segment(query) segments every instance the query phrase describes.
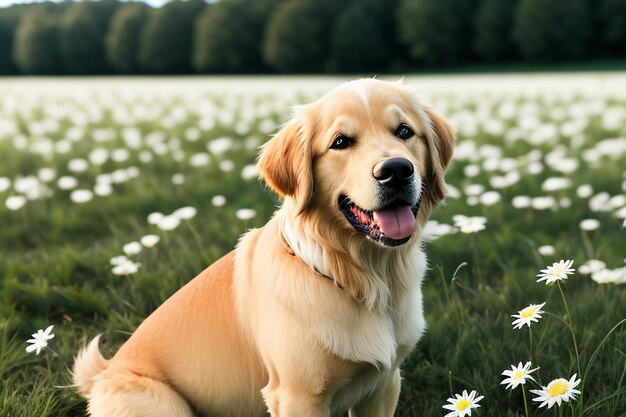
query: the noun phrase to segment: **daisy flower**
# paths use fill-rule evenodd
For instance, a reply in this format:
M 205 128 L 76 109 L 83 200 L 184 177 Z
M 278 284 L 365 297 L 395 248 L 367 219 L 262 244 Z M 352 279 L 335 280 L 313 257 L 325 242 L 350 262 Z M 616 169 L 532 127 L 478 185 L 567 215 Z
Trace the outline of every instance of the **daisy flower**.
M 548 406 L 549 409 L 556 403 L 559 407 L 562 401 L 567 402 L 571 399 L 575 400 L 577 394 L 580 394 L 580 391 L 575 389 L 581 381 L 580 379 L 576 379 L 577 374 L 574 374 L 569 381 L 563 378 L 556 379 L 550 382 L 545 388 L 543 385 L 541 390 L 530 390 L 530 392 L 538 396 L 532 399 L 542 403 L 538 406 L 541 407 Z
M 48 346 L 48 340 L 52 339 L 55 335 L 50 333 L 54 326 L 50 324 L 45 330 L 39 329 L 36 333 L 32 334 L 32 339 L 27 340 L 28 345 L 25 349 L 27 353 L 31 353 L 34 351 L 39 356 L 40 351 Z
M 556 251 L 553 245 L 543 245 L 539 247 L 538 246 L 537 250 L 540 255 L 547 256 L 552 256 L 554 255 Z
M 143 236 L 140 240 L 141 245 L 142 245 L 147 248 L 152 248 L 160 241 L 160 237 L 157 235 L 151 234 L 150 234 Z
M 600 260 L 594 259 L 589 259 L 583 264 L 579 267 L 578 272 L 585 275 L 592 274 L 596 272 L 600 271 L 606 268 L 606 263 Z
M 179 218 L 172 215 L 168 215 L 170 216 L 165 216 L 160 220 L 157 223 L 157 227 L 160 229 L 164 231 L 171 231 L 177 228 L 180 224 L 180 220 Z
M 172 215 L 182 221 L 183 220 L 187 220 L 191 219 L 196 216 L 197 212 L 196 208 L 191 206 L 187 206 L 178 209 L 173 212 Z
M 523 365 L 520 361 L 517 366 L 511 365 L 511 370 L 506 370 L 502 372 L 502 375 L 507 377 L 500 384 L 507 384 L 506 389 L 514 389 L 521 384 L 525 384 L 528 379 L 535 381 L 535 380 L 530 374 L 540 368 L 530 369 L 531 365 L 530 361 Z
M 581 230 L 590 231 L 592 231 L 598 229 L 601 225 L 600 221 L 596 220 L 598 219 L 588 218 L 590 219 L 585 219 L 580 222 L 579 226 Z
M 127 257 L 122 255 L 118 256 L 116 256 L 110 259 L 110 264 L 114 266 L 122 264 L 128 261 L 129 261 Z
M 444 417 L 458 417 L 471 416 L 472 409 L 481 407 L 478 402 L 485 397 L 481 396 L 476 397 L 477 393 L 474 389 L 468 394 L 465 389 L 462 394 L 463 395 L 455 394 L 455 398 L 448 398 L 447 401 L 451 404 L 446 404 L 442 407 L 447 410 L 452 410 Z
M 136 255 L 140 253 L 142 249 L 142 245 L 138 242 L 134 241 L 123 245 L 123 250 L 126 255 L 127 256 L 131 256 Z
M 486 228 L 485 223 L 486 225 L 487 219 L 481 216 L 470 217 L 462 215 L 453 215 L 454 226 L 458 227 L 462 233 L 468 234 L 475 233 L 482 230 Z
M 530 326 L 532 322 L 538 322 L 538 319 L 542 318 L 541 314 L 543 313 L 542 308 L 546 303 L 545 302 L 538 305 L 532 304 L 519 311 L 516 315 L 511 316 L 516 319 L 512 323 L 513 328 L 521 328 L 525 325 Z
M 130 275 L 134 274 L 138 272 L 141 265 L 140 263 L 136 263 L 126 259 L 126 261 L 114 266 L 111 272 L 116 275 Z
M 243 209 L 238 209 L 235 214 L 236 217 L 240 220 L 249 220 L 255 217 L 257 212 L 253 209 L 245 208 L 241 208 Z
M 211 202 L 215 207 L 219 207 L 223 206 L 226 202 L 226 198 L 222 195 L 217 195 L 212 197 Z
M 540 274 L 536 274 L 539 279 L 537 279 L 537 282 L 546 281 L 546 285 L 557 281 L 566 280 L 570 274 L 574 274 L 575 269 L 571 267 L 574 261 L 570 260 L 565 261 L 561 260 L 558 262 L 554 262 L 551 266 L 547 266 L 546 269 L 540 270 Z

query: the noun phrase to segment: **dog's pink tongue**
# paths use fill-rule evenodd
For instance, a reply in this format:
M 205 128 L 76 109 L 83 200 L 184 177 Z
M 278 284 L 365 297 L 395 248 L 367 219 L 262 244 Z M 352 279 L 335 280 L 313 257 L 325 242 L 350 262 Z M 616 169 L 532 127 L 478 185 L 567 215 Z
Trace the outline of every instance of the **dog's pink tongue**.
M 373 216 L 381 231 L 387 236 L 395 240 L 406 238 L 414 233 L 416 226 L 416 221 L 409 205 L 405 205 L 383 210 L 378 210 L 373 212 Z

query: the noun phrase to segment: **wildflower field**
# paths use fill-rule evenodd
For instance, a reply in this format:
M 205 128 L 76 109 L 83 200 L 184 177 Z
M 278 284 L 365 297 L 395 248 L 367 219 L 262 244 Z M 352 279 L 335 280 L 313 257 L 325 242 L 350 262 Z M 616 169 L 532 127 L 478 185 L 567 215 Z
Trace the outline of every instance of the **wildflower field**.
M 334 78 L 304 78 L 0 79 L 0 416 L 85 416 L 85 404 L 69 385 L 73 356 L 87 341 L 102 332 L 101 351 L 109 357 L 150 312 L 205 267 L 233 248 L 243 230 L 264 224 L 279 202 L 259 181 L 254 163 L 258 148 L 288 118 L 290 105 L 311 101 L 345 80 Z M 573 416 L 608 417 L 626 415 L 626 73 L 573 75 L 408 77 L 404 83 L 416 85 L 424 100 L 452 121 L 458 132 L 458 144 L 447 178 L 450 192 L 444 205 L 436 209 L 424 232 L 430 268 L 423 288 L 428 331 L 403 367 L 404 382 L 396 416 Z

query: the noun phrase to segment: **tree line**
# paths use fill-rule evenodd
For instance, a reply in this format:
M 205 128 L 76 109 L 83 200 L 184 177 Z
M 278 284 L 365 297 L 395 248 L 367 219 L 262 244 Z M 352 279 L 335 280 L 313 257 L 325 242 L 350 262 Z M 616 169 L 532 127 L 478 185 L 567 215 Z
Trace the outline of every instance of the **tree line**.
M 390 72 L 464 65 L 533 62 L 558 62 L 594 59 L 626 59 L 626 0 L 229 0 L 207 3 L 201 0 L 175 0 L 158 9 L 151 8 L 143 3 L 102 0 L 22 5 L 0 9 L 0 74 L 67 75 L 118 74 Z

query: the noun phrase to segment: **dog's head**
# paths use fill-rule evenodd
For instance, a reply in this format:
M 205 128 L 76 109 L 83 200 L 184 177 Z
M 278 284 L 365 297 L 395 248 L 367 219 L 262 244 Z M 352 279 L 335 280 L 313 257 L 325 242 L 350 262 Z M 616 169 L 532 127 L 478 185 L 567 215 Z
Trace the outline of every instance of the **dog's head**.
M 444 173 L 452 154 L 454 139 L 453 130 L 445 119 L 430 109 L 421 105 L 411 89 L 401 84 L 370 79 L 364 79 L 344 84 L 311 104 L 297 107 L 292 118 L 274 138 L 264 145 L 259 160 L 259 168 L 268 185 L 292 204 L 296 215 L 308 215 L 315 214 L 315 218 L 336 226 L 344 233 L 387 247 L 401 246 L 413 239 L 418 224 L 425 222 L 433 207 L 445 197 Z

